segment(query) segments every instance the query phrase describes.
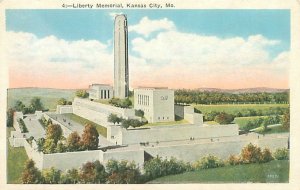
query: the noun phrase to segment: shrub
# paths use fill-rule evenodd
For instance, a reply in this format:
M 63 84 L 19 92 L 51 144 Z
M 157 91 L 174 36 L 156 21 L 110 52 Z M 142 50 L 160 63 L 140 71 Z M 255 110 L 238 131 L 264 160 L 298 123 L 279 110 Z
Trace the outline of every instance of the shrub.
M 60 182 L 61 176 L 61 171 L 53 168 L 52 166 L 50 169 L 44 169 L 42 172 L 42 180 L 44 184 L 58 184 Z
M 90 95 L 85 91 L 87 90 L 77 90 L 76 92 L 76 96 L 82 98 L 86 98 Z
M 21 178 L 23 184 L 36 184 L 41 183 L 41 173 L 35 166 L 35 162 L 31 159 L 26 161 L 24 170 L 23 170 Z
M 241 164 L 241 160 L 240 160 L 239 156 L 234 155 L 230 155 L 227 161 L 229 165 L 237 165 Z
M 67 151 L 67 147 L 61 142 L 58 142 L 56 147 L 55 152 L 60 153 L 66 152 Z
M 70 169 L 72 170 L 67 170 L 67 172 L 62 174 L 61 176 L 61 180 L 60 183 L 65 184 L 74 184 L 78 183 L 80 179 L 78 170 L 76 169 Z
M 214 121 L 220 124 L 229 124 L 234 120 L 234 116 L 230 114 L 224 113 L 226 112 L 223 112 L 215 116 Z
M 241 154 L 241 158 L 242 162 L 247 164 L 248 163 L 257 163 L 261 161 L 262 157 L 261 149 L 260 148 L 256 146 L 251 143 L 249 144 L 242 149 Z
M 80 181 L 84 183 L 95 183 L 96 179 L 96 175 L 95 164 L 92 162 L 88 162 L 84 164 L 83 165 L 80 171 Z
M 194 167 L 196 170 L 203 169 L 215 168 L 224 166 L 224 162 L 216 157 L 217 156 L 209 155 L 205 157 L 204 157 L 197 161 L 196 162 L 194 165 Z
M 288 160 L 289 158 L 289 150 L 285 148 L 281 148 L 283 149 L 276 149 L 276 150 L 273 155 L 275 156 L 273 157 L 277 160 Z
M 186 171 L 190 171 L 192 170 L 192 166 L 188 163 L 184 163 L 183 161 L 179 161 L 176 159 L 172 157 L 170 160 L 166 159 L 162 159 L 162 158 L 157 156 L 157 157 L 150 159 L 152 160 L 147 161 L 144 163 L 145 179 L 146 181 L 149 180 L 157 178 L 163 176 L 169 175 L 182 173 Z
M 113 98 L 109 100 L 109 104 L 113 105 L 114 106 L 124 108 L 128 108 L 133 105 L 132 104 L 132 103 L 130 99 L 129 98 L 123 99 L 115 98 Z
M 135 110 L 135 115 L 139 117 L 144 117 L 144 111 L 139 109 L 140 110 Z
M 64 98 L 60 98 L 57 102 L 58 105 L 66 105 L 67 104 L 67 100 Z
M 114 123 L 114 126 L 116 122 L 117 123 L 119 124 L 122 120 L 123 119 L 119 117 L 115 114 L 110 114 L 108 117 L 107 121 L 111 123 Z
M 106 166 L 108 174 L 107 183 L 114 184 L 124 184 L 135 183 L 139 183 L 141 174 L 139 168 L 133 163 L 135 162 L 129 162 L 124 160 L 120 162 L 119 162 L 115 160 L 110 160 L 107 164 Z
M 18 121 L 21 132 L 22 133 L 27 133 L 28 131 L 28 130 L 23 119 L 21 118 L 20 118 L 16 121 Z
M 13 125 L 13 117 L 15 110 L 11 108 L 7 110 L 6 121 L 6 126 L 8 127 L 12 127 Z
M 268 148 L 265 148 L 262 152 L 262 157 L 261 162 L 268 162 L 274 159 L 271 152 Z
M 45 142 L 45 139 L 43 138 L 39 138 L 37 141 L 37 149 L 39 152 L 43 151 L 43 147 Z
M 53 139 L 46 139 L 43 145 L 43 152 L 46 154 L 55 153 L 55 152 L 57 145 Z

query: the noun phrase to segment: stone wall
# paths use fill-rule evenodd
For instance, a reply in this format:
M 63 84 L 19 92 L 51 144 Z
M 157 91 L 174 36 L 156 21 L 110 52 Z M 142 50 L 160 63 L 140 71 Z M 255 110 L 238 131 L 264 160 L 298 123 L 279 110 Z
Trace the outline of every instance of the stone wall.
M 157 147 L 145 147 L 145 151 L 153 157 L 155 157 L 158 155 L 164 158 L 166 157 L 168 158 L 175 157 L 180 160 L 188 162 L 193 162 L 198 160 L 201 158 L 210 154 L 222 159 L 227 159 L 231 155 L 239 155 L 243 147 L 244 147 L 250 143 L 257 145 L 262 148 L 268 148 L 272 151 L 274 151 L 278 148 L 287 148 L 287 136 L 282 138 L 275 138 L 271 139 L 269 138 L 253 140 L 227 141 L 229 142 L 214 142 L 207 144 L 208 143 L 196 144 L 190 144 L 178 145 L 162 147 L 161 146 Z
M 135 113 L 134 109 L 126 109 L 113 106 L 109 105 L 107 105 L 85 99 L 75 98 L 73 104 L 73 113 L 87 119 L 96 123 L 100 125 L 106 126 L 110 124 L 107 121 L 108 116 L 112 113 L 124 118 L 128 119 L 129 118 L 135 118 Z
M 77 168 L 81 167 L 83 163 L 85 163 L 89 161 L 94 161 L 99 160 L 100 156 L 101 153 L 102 155 L 102 150 L 96 150 L 92 151 L 86 151 L 72 152 L 60 153 L 48 154 L 44 154 L 44 159 L 43 168 L 48 168 L 53 167 L 57 169 L 59 169 L 63 171 L 67 169 L 76 168 Z
M 124 150 L 126 151 L 116 150 L 108 152 L 103 152 L 103 157 L 99 160 L 102 160 L 103 163 L 107 163 L 110 160 L 116 160 L 121 161 L 123 160 L 132 161 L 136 164 L 141 168 L 143 166 L 144 160 L 144 150 L 142 149 L 138 149 L 140 150 Z
M 24 138 L 24 147 L 27 154 L 30 159 L 34 160 L 35 163 L 37 168 L 42 169 L 43 169 L 43 164 L 44 154 L 42 152 L 38 152 L 37 149 L 33 148 L 32 144 L 31 146 Z M 33 142 L 34 144 L 34 141 Z
M 56 113 L 59 114 L 73 113 L 73 106 L 71 105 L 57 105 Z

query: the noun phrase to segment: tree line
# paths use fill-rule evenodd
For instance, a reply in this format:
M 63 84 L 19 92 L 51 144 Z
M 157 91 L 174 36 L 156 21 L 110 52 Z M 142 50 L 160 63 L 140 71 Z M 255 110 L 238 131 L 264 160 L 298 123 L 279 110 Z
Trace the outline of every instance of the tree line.
M 282 115 L 288 111 L 289 109 L 290 108 L 276 107 L 271 107 L 271 108 L 263 110 L 261 109 L 251 109 L 251 108 L 239 110 L 232 113 L 230 113 L 234 118 L 237 117 L 244 117 L 261 116 L 265 116 L 278 115 Z M 223 112 L 217 111 L 212 111 L 208 112 L 204 112 L 203 114 L 204 118 L 204 121 L 213 121 L 217 115 L 218 115 Z M 195 107 L 195 112 L 198 113 L 202 113 L 201 111 L 196 108 Z M 228 112 L 227 114 L 229 114 Z
M 284 104 L 289 102 L 289 92 L 283 92 L 269 93 L 265 92 L 245 93 L 237 93 L 217 92 L 213 92 L 194 90 L 181 89 L 179 90 L 175 90 L 175 103 L 178 104 L 193 104 L 191 103 L 198 104 L 230 104 L 247 103 L 245 104 L 252 103 L 260 104 L 267 103 L 284 103 Z
M 145 183 L 151 180 L 164 176 L 178 174 L 190 171 L 203 170 L 212 168 L 223 167 L 227 165 L 238 165 L 254 163 L 264 163 L 269 162 L 275 159 L 278 160 L 289 160 L 289 150 L 285 148 L 279 149 L 272 153 L 268 148 L 262 149 L 250 143 L 242 149 L 240 155 L 230 155 L 228 159 L 222 160 L 217 157 L 212 155 L 208 155 L 199 159 L 199 160 L 193 163 L 188 162 L 184 162 L 173 157 L 169 159 L 160 157 L 156 157 L 144 162 L 143 174 L 139 167 L 134 162 L 109 160 L 105 166 L 98 161 L 84 163 L 79 169 L 74 168 L 63 172 L 60 170 L 54 168 L 44 169 L 41 171 L 35 167 L 34 161 L 30 159 L 26 163 L 21 178 L 22 183 L 29 184 L 132 184 Z

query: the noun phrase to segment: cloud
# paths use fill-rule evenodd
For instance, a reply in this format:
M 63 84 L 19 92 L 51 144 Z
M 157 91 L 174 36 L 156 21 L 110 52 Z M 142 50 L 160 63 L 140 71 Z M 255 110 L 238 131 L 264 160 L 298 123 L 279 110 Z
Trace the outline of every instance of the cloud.
M 6 54 L 9 65 L 10 79 L 10 83 L 13 85 L 24 84 L 21 86 L 31 86 L 38 83 L 40 87 L 44 81 L 45 85 L 51 83 L 51 85 L 72 88 L 78 85 L 82 88 L 93 82 L 112 82 L 113 56 L 111 51 L 106 44 L 96 40 L 85 40 L 69 41 L 52 36 L 48 36 L 41 38 L 39 38 L 33 34 L 21 32 L 7 32 L 7 48 L 6 46 L 7 52 Z M 23 76 L 23 80 L 19 78 Z
M 176 28 L 174 23 L 168 19 L 166 18 L 161 19 L 157 20 L 151 20 L 147 17 L 143 17 L 138 24 L 131 26 L 129 26 L 129 32 L 135 32 L 142 35 L 146 37 L 148 37 L 151 33 L 159 31 L 166 31 L 173 30 Z
M 132 40 L 132 50 L 139 54 L 141 58 L 145 58 L 149 63 L 166 64 L 177 62 L 188 64 L 206 65 L 217 64 L 231 64 L 240 65 L 259 64 L 270 61 L 270 56 L 267 48 L 278 44 L 279 42 L 274 40 L 270 40 L 260 35 L 250 36 L 246 39 L 240 37 L 228 38 L 219 38 L 215 36 L 206 36 L 175 31 L 160 32 L 156 37 L 148 40 L 141 38 L 136 38 Z
M 288 52 L 283 52 L 274 58 L 270 54 L 270 48 L 279 45 L 281 41 L 269 39 L 259 34 L 250 36 L 246 38 L 240 37 L 222 38 L 215 36 L 207 36 L 199 34 L 186 33 L 175 30 L 160 31 L 155 37 L 149 39 L 140 37 L 132 39 L 132 49 L 139 59 L 145 61 L 134 64 L 133 85 L 138 85 L 138 79 L 143 79 L 143 83 L 147 85 L 168 86 L 171 88 L 192 88 L 207 87 L 230 88 L 239 88 L 263 86 L 288 88 L 288 69 L 289 65 Z M 146 70 L 147 67 L 148 72 L 144 71 L 139 73 L 138 70 Z

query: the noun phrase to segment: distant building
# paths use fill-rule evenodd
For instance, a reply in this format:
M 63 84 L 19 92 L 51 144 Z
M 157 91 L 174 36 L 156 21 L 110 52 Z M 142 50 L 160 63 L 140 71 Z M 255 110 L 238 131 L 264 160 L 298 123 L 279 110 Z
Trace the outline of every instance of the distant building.
M 107 84 L 93 84 L 89 86 L 89 90 L 88 91 L 89 95 L 89 99 L 93 100 L 110 99 L 113 97 L 113 87 Z
M 175 119 L 174 108 L 174 90 L 171 90 L 167 88 L 147 87 L 139 87 L 141 88 L 134 89 L 134 108 L 137 110 L 143 110 L 145 118 L 147 119 L 149 123 L 174 121 Z
M 127 98 L 129 95 L 129 86 L 128 55 L 128 41 L 127 20 L 126 15 L 118 15 L 115 17 L 114 34 L 114 97 L 118 98 L 123 99 Z

